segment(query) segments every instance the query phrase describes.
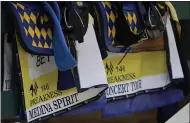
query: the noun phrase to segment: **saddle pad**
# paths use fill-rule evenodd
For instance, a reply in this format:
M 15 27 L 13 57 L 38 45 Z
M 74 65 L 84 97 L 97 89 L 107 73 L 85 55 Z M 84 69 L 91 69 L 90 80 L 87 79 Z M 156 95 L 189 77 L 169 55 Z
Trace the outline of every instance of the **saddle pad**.
M 76 109 L 70 111 L 70 112 L 63 114 L 59 114 L 55 117 L 68 116 L 72 116 L 84 114 L 91 113 L 92 111 L 96 111 L 103 108 L 104 106 L 105 108 L 106 102 L 106 97 L 104 94 L 103 96 L 95 101 L 83 106 Z M 22 108 L 19 116 L 19 120 L 26 120 L 24 112 L 24 108 L 23 110 Z M 105 103 L 102 103 L 103 102 Z
M 101 97 L 104 93 L 105 87 L 99 88 L 93 88 L 81 93 L 77 93 L 77 91 L 76 87 L 69 88 L 65 90 L 61 91 L 57 90 L 57 81 L 63 81 L 66 83 L 74 83 L 74 78 L 71 79 L 66 81 L 58 79 L 58 70 L 55 65 L 55 62 L 53 56 L 46 56 L 32 55 L 24 51 L 19 44 L 17 38 L 18 54 L 19 57 L 17 61 L 21 63 L 17 65 L 21 67 L 20 78 L 22 84 L 23 92 L 23 100 L 24 108 L 26 112 L 26 116 L 27 122 L 32 122 L 39 121 L 52 117 L 63 114 L 88 104 L 97 100 L 101 98 Z M 97 110 L 103 107 L 106 102 L 102 101 L 103 104 L 99 105 L 97 105 L 90 111 Z M 61 76 L 65 76 L 65 72 L 60 72 Z M 44 68 L 46 68 L 46 71 L 43 71 Z M 47 69 L 49 68 L 50 70 Z
M 122 47 L 111 46 L 113 39 L 115 42 L 115 32 L 117 35 L 117 29 L 112 21 L 116 22 L 120 16 L 117 16 L 118 11 L 116 11 L 114 5 L 110 2 L 98 2 L 100 14 L 99 16 L 103 18 L 100 18 L 99 17 L 100 24 L 97 26 L 101 26 L 101 19 L 102 19 L 104 28 L 99 27 L 104 34 L 105 38 L 106 39 L 102 41 L 108 44 L 104 46 L 107 47 L 108 57 L 103 60 L 108 82 L 108 88 L 106 91 L 106 96 L 108 101 L 113 101 L 133 97 L 141 94 L 154 92 L 157 91 L 164 90 L 172 85 L 168 72 L 167 65 L 166 55 L 164 44 L 165 40 L 163 35 L 158 39 L 151 39 L 144 40 L 140 42 L 132 47 L 127 55 L 122 52 L 125 51 L 126 53 L 126 48 L 121 52 Z M 138 21 L 134 19 L 139 17 L 135 10 L 135 3 L 131 2 L 125 2 L 123 2 L 129 6 L 124 6 L 127 11 L 125 11 L 125 15 L 128 15 L 127 19 L 129 20 L 132 27 L 134 21 Z M 109 49 L 108 50 L 108 45 L 112 48 L 119 48 L 118 52 L 115 53 L 116 49 Z M 108 26 L 113 26 L 113 30 Z M 111 30 L 110 33 L 111 36 L 109 36 L 109 29 Z M 112 36 L 111 32 L 114 32 L 114 36 Z M 131 29 L 136 30 L 133 26 Z M 126 34 L 126 38 L 128 37 L 127 33 Z M 116 17 L 114 19 L 111 17 Z M 132 20 L 130 19 L 135 18 Z M 125 40 L 123 41 L 129 41 Z M 140 21 L 142 20 L 137 20 Z
M 128 53 L 128 55 L 124 58 L 120 64 L 118 64 L 122 58 L 122 52 L 121 54 L 117 53 L 108 53 L 108 57 L 104 60 L 104 65 L 107 77 L 108 83 L 108 88 L 106 91 L 106 96 L 108 100 L 108 101 L 112 101 L 133 97 L 141 94 L 154 92 L 157 91 L 164 90 L 172 85 L 172 84 L 169 78 L 166 61 L 166 52 L 164 51 L 159 51 L 149 52 L 145 51 L 145 52 L 132 53 Z

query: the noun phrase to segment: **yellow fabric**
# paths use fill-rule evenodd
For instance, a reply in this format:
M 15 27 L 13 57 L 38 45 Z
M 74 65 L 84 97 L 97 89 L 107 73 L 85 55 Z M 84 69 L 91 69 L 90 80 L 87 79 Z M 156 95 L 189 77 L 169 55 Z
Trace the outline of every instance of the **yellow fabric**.
M 125 15 L 126 20 L 130 23 L 129 24 L 131 32 L 134 32 L 132 33 L 137 34 L 137 18 L 135 12 L 127 12 L 127 15 Z M 134 24 L 133 25 L 133 23 L 134 23 Z M 135 27 L 132 27 L 133 26 Z
M 18 38 L 16 37 L 17 44 L 18 48 L 20 64 L 21 64 L 22 78 L 24 82 L 23 81 L 24 92 L 25 102 L 26 110 L 34 106 L 35 106 L 40 103 L 40 102 L 36 104 L 31 106 L 31 99 L 34 99 L 30 92 L 30 86 L 36 82 L 38 85 L 40 87 L 45 84 L 48 83 L 50 87 L 50 89 L 46 91 L 38 90 L 38 95 L 36 96 L 40 96 L 46 94 L 47 92 L 51 92 L 56 90 L 57 92 L 57 81 L 58 71 L 57 69 L 53 70 L 52 71 L 40 76 L 40 77 L 37 78 L 32 80 L 30 77 L 29 59 L 28 58 L 30 54 L 29 54 L 23 50 L 18 42 Z M 76 88 L 72 88 L 72 89 L 65 90 L 60 92 L 62 94 L 58 96 L 65 96 L 70 94 L 75 93 L 77 92 Z M 46 102 L 45 100 L 44 102 Z
M 89 24 L 94 24 L 94 20 L 92 16 L 91 15 L 90 13 L 89 16 Z
M 135 74 L 135 78 L 133 76 L 133 79 L 138 79 L 143 77 L 150 76 L 158 75 L 163 74 L 168 72 L 167 70 L 166 59 L 166 55 L 165 51 L 156 51 L 154 52 L 146 52 L 132 53 L 128 53 L 128 54 L 118 66 L 118 64 L 121 59 L 122 59 L 123 55 L 110 57 L 104 59 L 104 62 L 105 70 L 107 74 L 107 79 L 109 78 L 113 78 L 117 76 L 121 76 L 128 75 L 131 73 L 133 73 Z M 113 83 L 123 82 L 119 80 L 117 81 L 116 81 Z
M 164 5 L 160 4 L 158 4 L 158 5 L 160 9 L 164 9 L 166 7 Z
M 176 23 L 177 30 L 179 34 L 180 37 L 181 35 L 181 28 L 178 18 L 176 11 L 174 7 L 171 2 L 165 2 L 165 3 L 168 7 L 170 11 L 170 14 L 173 20 L 177 22 Z
M 115 23 L 114 25 L 115 22 L 117 17 L 116 16 L 117 13 L 114 13 L 113 11 L 113 7 L 110 2 L 106 1 L 107 2 L 101 2 L 104 8 L 107 9 L 105 8 L 109 9 L 110 13 L 109 11 L 109 14 L 107 10 L 106 13 L 108 23 L 108 37 L 112 37 L 113 38 L 112 43 L 113 44 L 114 44 L 114 40 L 116 33 Z M 110 22 L 113 24 L 109 24 Z

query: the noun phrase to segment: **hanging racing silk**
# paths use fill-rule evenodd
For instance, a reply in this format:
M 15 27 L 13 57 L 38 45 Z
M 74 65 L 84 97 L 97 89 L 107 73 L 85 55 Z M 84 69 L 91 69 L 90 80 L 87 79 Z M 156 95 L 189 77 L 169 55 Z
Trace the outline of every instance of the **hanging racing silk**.
M 10 9 L 10 16 L 13 16 L 15 19 L 14 23 L 14 27 L 19 39 L 20 44 L 24 50 L 30 53 L 38 55 L 54 55 L 55 61 L 56 64 L 59 70 L 64 71 L 76 66 L 76 61 L 71 54 L 67 46 L 60 22 L 60 11 L 57 2 L 7 2 L 7 4 Z

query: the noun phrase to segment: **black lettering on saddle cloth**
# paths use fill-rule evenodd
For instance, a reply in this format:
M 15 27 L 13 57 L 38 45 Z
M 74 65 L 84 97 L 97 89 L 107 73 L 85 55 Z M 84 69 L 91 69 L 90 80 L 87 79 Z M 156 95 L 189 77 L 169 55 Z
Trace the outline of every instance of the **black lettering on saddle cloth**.
M 37 97 L 31 100 L 30 101 L 30 106 L 32 107 L 34 105 L 39 103 L 40 101 L 39 100 L 41 99 L 38 99 L 42 96 L 38 97 Z
M 48 62 L 50 62 L 50 60 L 49 56 L 41 56 L 37 55 L 36 58 L 36 67 L 38 67 Z
M 31 107 L 39 103 L 44 102 L 55 97 L 57 97 L 62 95 L 62 92 L 60 91 L 54 90 L 56 91 L 52 91 L 48 93 L 35 98 L 31 100 L 30 101 L 30 105 Z
M 123 94 L 130 91 L 129 90 L 128 87 L 129 89 L 129 83 L 124 83 L 126 84 L 122 84 L 111 86 L 106 90 L 106 95 L 109 96 L 119 94 Z
M 128 83 L 124 84 L 122 84 L 118 85 L 118 93 L 124 93 L 128 92 Z
M 137 78 L 136 77 L 135 73 L 131 73 L 127 74 L 116 76 L 107 77 L 107 81 L 110 83 L 119 82 L 125 81 L 133 79 Z
M 58 99 L 53 101 L 54 109 L 56 109 L 56 110 L 61 108 L 65 108 L 63 107 L 68 106 L 79 101 L 78 98 L 78 93 L 76 93 L 62 98 L 60 99 Z
M 130 83 L 132 90 L 133 91 L 138 90 L 142 88 L 141 84 L 141 80 L 137 80 L 139 81 L 135 81 Z
M 29 118 L 30 120 L 36 117 L 38 117 L 42 115 L 46 114 L 53 111 L 53 110 L 50 104 L 48 102 L 47 104 L 41 105 L 37 107 L 30 110 L 29 111 Z

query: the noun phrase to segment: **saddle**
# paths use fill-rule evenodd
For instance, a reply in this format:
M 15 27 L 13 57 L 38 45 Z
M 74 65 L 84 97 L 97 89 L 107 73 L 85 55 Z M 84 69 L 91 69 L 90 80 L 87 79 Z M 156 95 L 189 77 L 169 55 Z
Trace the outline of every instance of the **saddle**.
M 102 36 L 102 40 L 104 44 L 108 51 L 113 52 L 118 52 L 123 53 L 127 51 L 128 52 L 132 52 L 132 50 L 136 44 L 139 44 L 139 42 L 148 40 L 150 39 L 154 41 L 155 40 L 159 40 L 163 39 L 162 36 L 163 31 L 165 31 L 165 23 L 167 15 L 165 8 L 165 6 L 159 7 L 158 3 L 150 2 L 128 2 L 130 1 L 124 2 L 109 2 L 105 1 L 107 2 L 98 2 L 94 4 L 94 10 L 95 26 L 97 26 L 97 34 L 101 29 Z M 161 10 L 159 9 L 162 8 Z
M 62 14 L 61 12 L 62 18 L 63 18 L 61 22 L 63 29 L 63 31 L 65 35 L 70 37 L 71 40 L 78 40 L 79 43 L 81 43 L 83 42 L 83 38 L 86 33 L 88 26 L 88 17 L 89 19 L 88 4 L 85 2 L 60 2 L 60 7 Z
M 79 21 L 85 22 L 84 16 L 81 20 L 81 12 L 83 15 L 83 11 L 80 9 L 77 10 L 72 7 L 71 6 L 68 12 L 72 13 L 69 17 L 68 21 L 66 18 L 62 17 L 62 13 L 63 13 L 60 9 L 60 5 L 56 2 L 8 2 L 7 1 L 11 16 L 15 19 L 14 24 L 15 31 L 18 38 L 20 44 L 24 50 L 32 54 L 39 55 L 47 55 L 51 56 L 54 55 L 56 64 L 58 68 L 60 71 L 64 71 L 72 68 L 76 66 L 77 63 L 75 58 L 72 55 L 67 45 L 67 40 L 71 41 L 72 40 L 81 40 L 81 37 L 83 37 L 85 33 L 85 30 L 86 26 L 82 27 L 83 31 L 83 34 L 77 35 L 78 31 L 81 26 L 79 23 Z M 62 28 L 63 22 L 63 20 L 65 20 L 71 24 L 75 24 L 71 34 L 71 31 L 68 36 L 72 38 L 65 38 L 64 32 L 67 32 Z M 74 17 L 73 14 L 78 14 L 77 18 L 71 19 L 69 18 Z M 87 26 L 86 22 L 82 24 Z M 65 4 L 65 6 L 67 5 L 69 4 Z M 80 13 L 77 11 L 81 11 Z M 70 12 L 73 11 L 75 12 Z M 78 25 L 80 26 L 75 26 Z

